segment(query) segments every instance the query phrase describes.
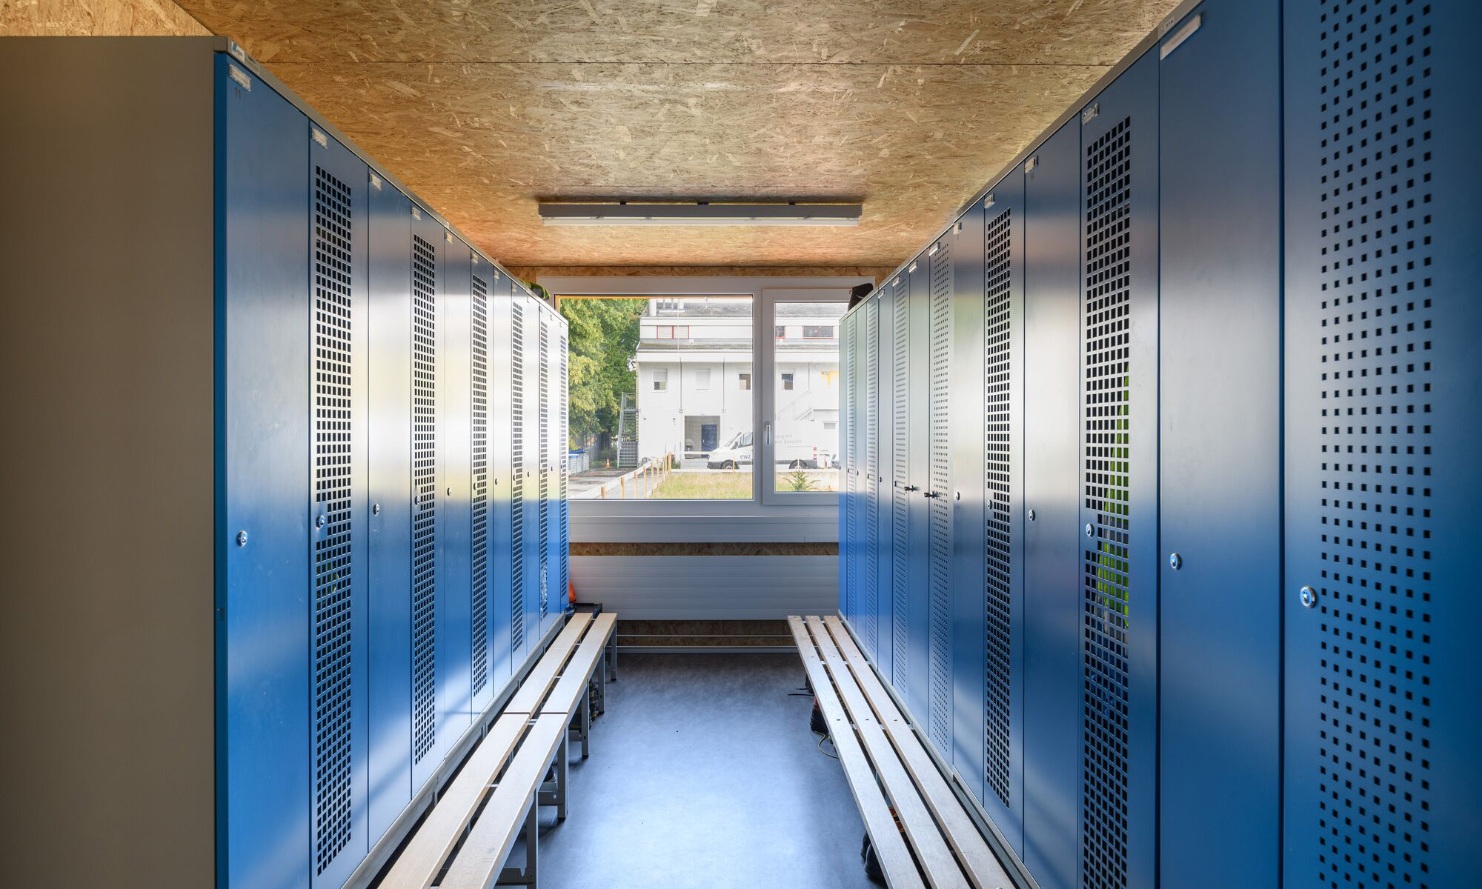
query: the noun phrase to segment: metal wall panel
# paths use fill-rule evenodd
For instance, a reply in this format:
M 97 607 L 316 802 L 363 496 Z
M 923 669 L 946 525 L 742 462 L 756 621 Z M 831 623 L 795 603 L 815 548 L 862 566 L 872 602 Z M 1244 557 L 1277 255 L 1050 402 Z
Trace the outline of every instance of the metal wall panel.
M 444 286 L 439 299 L 438 438 L 439 511 L 438 588 L 438 689 L 439 733 L 442 745 L 452 745 L 471 721 L 471 665 L 472 515 L 471 452 L 472 433 L 471 292 L 472 281 L 471 252 L 464 242 L 444 231 L 441 276 Z
M 1276 0 L 1211 0 L 1185 20 L 1200 27 L 1191 35 L 1176 25 L 1164 45 L 1180 41 L 1160 63 L 1160 264 L 1159 509 L 1162 547 L 1159 628 L 1160 878 L 1166 886 L 1242 887 L 1279 884 L 1280 664 L 1280 159 L 1279 4 Z M 1204 816 L 1211 800 L 1221 800 L 1220 830 L 1210 831 Z
M 224 844 L 218 856 L 223 883 L 235 887 L 308 887 L 311 874 L 311 652 L 310 497 L 310 228 L 309 127 L 303 115 L 260 82 L 246 90 L 229 78 L 227 58 L 217 59 L 220 288 L 222 303 L 225 527 L 232 538 L 225 544 L 224 628 L 220 652 L 224 694 L 219 749 L 219 827 Z
M 1081 368 L 1080 277 L 1081 160 L 1079 120 L 1073 120 L 1047 139 L 1018 171 L 1024 180 L 1024 410 L 1022 441 L 1024 525 L 1023 666 L 1024 710 L 1023 861 L 1043 889 L 1070 889 L 1079 885 L 1078 835 L 1080 800 L 1081 599 L 1079 561 L 1079 409 Z
M 1158 455 L 1158 61 L 1151 52 L 1130 67 L 1089 104 L 1082 116 L 1083 256 L 1082 523 L 1082 732 L 1081 879 L 1086 889 L 1115 889 L 1156 884 L 1157 777 Z
M 365 520 L 367 516 L 365 443 L 367 254 L 366 208 L 369 177 L 365 163 L 336 141 L 311 129 L 309 156 L 311 238 L 310 296 L 311 378 L 311 488 L 304 504 L 314 518 L 308 541 L 311 563 L 311 757 L 314 886 L 340 886 L 368 851 L 367 735 L 366 700 L 367 641 Z
M 410 200 L 398 190 L 373 179 L 368 196 L 368 347 L 369 359 L 367 459 L 370 514 L 367 518 L 368 656 L 369 831 L 373 842 L 389 829 L 411 798 L 411 627 L 411 584 L 412 334 Z
M 412 603 L 412 750 L 414 791 L 424 785 L 441 761 L 442 745 L 449 741 L 439 733 L 438 624 L 441 573 L 439 569 L 442 497 L 439 490 L 438 455 L 438 386 L 441 311 L 439 305 L 447 287 L 442 256 L 445 249 L 442 226 L 413 205 L 411 231 L 413 318 L 412 337 L 413 373 L 411 485 L 413 494 L 411 599 Z
M 1475 757 L 1482 740 L 1482 649 L 1476 639 L 1482 608 L 1476 589 L 1475 526 L 1467 519 L 1482 487 L 1476 446 L 1482 372 L 1475 336 L 1482 327 L 1476 212 L 1482 193 L 1475 152 L 1482 121 L 1474 96 L 1482 69 L 1475 44 L 1482 13 L 1477 4 L 1404 2 L 1361 5 L 1328 1 L 1285 5 L 1285 515 L 1284 877 L 1286 886 L 1439 887 L 1475 885 L 1482 868 L 1482 772 Z

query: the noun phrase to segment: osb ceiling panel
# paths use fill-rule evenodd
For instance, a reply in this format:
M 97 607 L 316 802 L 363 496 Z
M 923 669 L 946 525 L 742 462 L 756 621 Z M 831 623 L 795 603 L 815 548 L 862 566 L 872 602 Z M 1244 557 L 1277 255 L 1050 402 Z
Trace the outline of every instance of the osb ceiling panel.
M 185 0 L 180 5 L 216 33 L 230 35 L 486 251 L 512 266 L 694 265 L 894 265 L 923 245 L 956 209 L 1169 12 L 1179 0 L 940 0 L 923 3 L 829 0 L 713 0 L 572 3 L 361 0 L 284 0 L 261 3 Z M 858 228 L 544 227 L 536 214 L 537 198 L 862 199 L 865 213 Z

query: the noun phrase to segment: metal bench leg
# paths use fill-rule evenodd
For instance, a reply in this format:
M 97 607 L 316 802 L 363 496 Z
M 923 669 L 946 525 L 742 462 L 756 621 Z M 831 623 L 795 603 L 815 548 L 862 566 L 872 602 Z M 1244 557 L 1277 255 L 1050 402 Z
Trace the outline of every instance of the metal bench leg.
M 582 751 L 582 759 L 586 760 L 589 756 L 589 742 L 591 726 L 591 712 L 590 685 L 587 691 L 583 696 L 580 703 L 580 732 Z
M 558 752 L 556 800 L 558 821 L 565 822 L 567 814 L 567 791 L 569 771 L 569 734 L 564 734 Z
M 533 795 L 524 826 L 526 849 L 525 855 L 526 859 L 524 869 L 504 867 L 495 885 L 515 885 L 536 887 L 537 883 L 538 859 L 538 799 Z

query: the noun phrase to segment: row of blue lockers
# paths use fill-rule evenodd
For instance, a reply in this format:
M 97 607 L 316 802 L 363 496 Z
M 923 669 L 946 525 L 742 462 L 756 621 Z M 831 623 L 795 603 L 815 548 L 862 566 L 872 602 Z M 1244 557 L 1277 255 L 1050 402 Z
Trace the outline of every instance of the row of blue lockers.
M 411 804 L 541 641 L 560 621 L 567 593 L 566 322 L 392 183 L 239 59 L 218 53 L 216 69 L 219 449 L 218 825 L 219 883 L 236 887 L 341 886 Z
M 1044 889 L 1147 887 L 1449 887 L 1473 884 L 1482 868 L 1482 775 L 1473 752 L 1482 744 L 1482 649 L 1472 637 L 1482 615 L 1466 513 L 1480 492 L 1475 452 L 1482 360 L 1472 341 L 1482 319 L 1475 210 L 1482 191 L 1473 150 L 1482 122 L 1470 96 L 1482 72 L 1469 40 L 1482 18 L 1475 4 L 1402 0 L 1212 0 L 1187 7 L 1148 40 L 845 320 L 841 611 L 871 657 L 1022 867 Z

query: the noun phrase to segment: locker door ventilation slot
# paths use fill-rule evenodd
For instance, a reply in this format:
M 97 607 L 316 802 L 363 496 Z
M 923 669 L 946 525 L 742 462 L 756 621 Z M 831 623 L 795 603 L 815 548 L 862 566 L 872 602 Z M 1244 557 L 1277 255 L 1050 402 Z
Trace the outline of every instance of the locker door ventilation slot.
M 858 537 L 857 501 L 858 481 L 855 474 L 858 468 L 856 460 L 857 428 L 859 423 L 856 394 L 858 389 L 858 361 L 854 342 L 857 335 L 857 315 L 850 315 L 843 321 L 841 346 L 844 365 L 843 417 L 842 466 L 843 495 L 841 505 L 843 510 L 847 539 L 843 542 L 841 568 L 844 573 L 844 609 L 853 620 L 859 619 L 858 596 L 859 589 L 858 562 L 855 554 L 861 543 Z
M 414 493 L 412 589 L 413 645 L 413 762 L 420 762 L 436 745 L 435 671 L 436 581 L 436 342 L 436 256 L 432 243 L 413 235 L 413 489 Z
M 1083 781 L 1081 867 L 1085 889 L 1115 889 L 1126 885 L 1129 703 L 1128 620 L 1131 595 L 1128 494 L 1129 422 L 1130 228 L 1131 121 L 1126 117 L 1087 147 L 1084 351 L 1084 508 L 1093 515 L 1094 537 L 1084 551 L 1082 616 L 1083 664 Z
M 351 739 L 352 509 L 351 432 L 352 393 L 351 320 L 352 310 L 352 195 L 350 187 L 316 165 L 314 189 L 314 430 L 313 481 L 316 514 L 327 521 L 314 535 L 314 842 L 316 874 L 321 874 L 349 842 L 352 822 Z
M 931 258 L 929 318 L 930 355 L 929 448 L 929 489 L 933 496 L 929 503 L 930 562 L 929 575 L 929 687 L 930 733 L 939 750 L 951 751 L 952 701 L 951 610 L 952 562 L 951 522 L 952 500 L 946 495 L 951 487 L 949 393 L 951 388 L 952 312 L 952 268 L 950 242 L 945 243 Z
M 865 307 L 865 362 L 864 395 L 866 405 L 864 439 L 864 463 L 865 479 L 863 489 L 865 508 L 864 530 L 865 556 L 864 634 L 872 645 L 876 644 L 877 622 L 879 607 L 879 546 L 878 523 L 879 501 L 879 384 L 879 300 L 874 298 Z
M 511 457 L 512 473 L 510 503 L 511 515 L 511 644 L 514 652 L 520 652 L 524 641 L 524 484 L 525 470 L 524 339 L 523 310 L 517 299 L 512 305 L 512 359 L 511 368 L 512 448 Z
M 472 669 L 472 693 L 477 694 L 487 686 L 489 680 L 488 657 L 488 502 L 489 480 L 488 407 L 488 302 L 487 285 L 475 275 L 472 279 L 472 356 L 471 404 L 472 545 L 471 638 L 473 658 Z
M 539 320 L 538 365 L 538 447 L 539 465 L 537 502 L 538 522 L 539 563 L 540 567 L 538 596 L 539 614 L 542 620 L 548 616 L 550 592 L 549 587 L 549 484 L 551 459 L 550 452 L 551 409 L 549 373 L 550 368 L 549 323 L 542 316 Z
M 569 546 L 567 542 L 569 519 L 567 499 L 569 466 L 568 461 L 569 436 L 568 415 L 569 408 L 568 397 L 568 356 L 569 344 L 567 335 L 563 332 L 558 340 L 559 352 L 558 405 L 557 426 L 558 466 L 556 498 L 562 545 L 558 549 L 558 595 L 566 597 L 569 587 Z
M 1011 210 L 1005 210 L 989 222 L 985 231 L 985 269 L 984 342 L 986 551 L 985 724 L 984 774 L 987 784 L 1006 807 L 1010 804 L 1010 743 L 1011 581 L 1012 571 L 1010 382 L 1011 337 L 1010 318 L 1011 282 Z
M 1360 19 L 1349 5 L 1324 2 L 1319 46 L 1362 47 L 1366 52 L 1323 51 L 1321 74 L 1322 218 L 1298 221 L 1322 230 L 1322 292 L 1299 295 L 1303 300 L 1321 300 L 1321 327 L 1301 334 L 1322 344 L 1321 478 L 1293 479 L 1303 497 L 1320 503 L 1321 525 L 1299 546 L 1321 554 L 1317 609 L 1323 643 L 1297 675 L 1319 678 L 1294 705 L 1318 711 L 1321 735 L 1316 740 L 1315 810 L 1301 815 L 1317 823 L 1318 848 L 1303 851 L 1307 878 L 1329 887 L 1431 887 L 1431 697 L 1432 577 L 1428 542 L 1432 534 L 1430 487 L 1414 486 L 1414 479 L 1431 477 L 1432 304 L 1431 155 L 1432 78 L 1430 4 L 1375 5 Z
M 892 506 L 892 648 L 894 664 L 894 682 L 897 688 L 905 688 L 908 676 L 908 641 L 909 573 L 908 569 L 909 535 L 909 513 L 908 494 L 904 490 L 909 469 L 908 454 L 909 431 L 908 390 L 908 322 L 907 287 L 897 280 L 893 296 L 894 332 L 892 347 L 893 469 L 891 492 Z

